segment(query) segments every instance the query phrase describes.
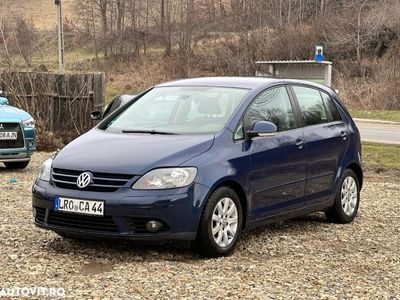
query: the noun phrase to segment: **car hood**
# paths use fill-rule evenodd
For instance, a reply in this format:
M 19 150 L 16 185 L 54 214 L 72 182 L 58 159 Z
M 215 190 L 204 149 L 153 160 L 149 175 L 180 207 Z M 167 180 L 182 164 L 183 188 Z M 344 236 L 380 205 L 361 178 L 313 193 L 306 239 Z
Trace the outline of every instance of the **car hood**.
M 0 121 L 17 122 L 25 121 L 31 118 L 31 116 L 26 112 L 20 109 L 7 105 L 0 105 Z
M 72 170 L 122 174 L 142 175 L 150 170 L 155 168 L 179 166 L 188 160 L 210 149 L 214 140 L 214 135 L 160 135 L 138 134 L 126 134 L 112 133 L 97 129 L 93 129 L 69 144 L 61 151 L 57 155 L 53 163 L 53 168 L 69 169 Z

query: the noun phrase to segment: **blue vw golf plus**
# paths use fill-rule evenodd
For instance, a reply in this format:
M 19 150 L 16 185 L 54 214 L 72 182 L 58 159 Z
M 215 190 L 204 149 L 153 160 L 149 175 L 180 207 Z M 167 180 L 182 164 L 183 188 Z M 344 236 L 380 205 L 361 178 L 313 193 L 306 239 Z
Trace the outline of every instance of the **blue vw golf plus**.
M 323 210 L 330 221 L 349 224 L 355 217 L 358 210 L 363 177 L 359 131 L 343 104 L 331 89 L 310 82 L 256 78 L 198 78 L 171 82 L 158 85 L 135 97 L 111 113 L 94 128 L 68 145 L 61 151 L 43 164 L 33 188 L 33 213 L 36 225 L 70 238 L 119 238 L 145 241 L 195 240 L 203 254 L 210 256 L 227 255 L 232 251 L 243 229 Z

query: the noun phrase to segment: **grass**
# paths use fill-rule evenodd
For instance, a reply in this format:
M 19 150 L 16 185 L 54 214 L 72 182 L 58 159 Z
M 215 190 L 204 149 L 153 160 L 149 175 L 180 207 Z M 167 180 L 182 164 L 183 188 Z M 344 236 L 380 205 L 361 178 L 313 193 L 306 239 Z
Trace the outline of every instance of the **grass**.
M 400 110 L 372 110 L 368 111 L 360 110 L 350 110 L 350 112 L 353 118 L 373 119 L 377 120 L 396 121 L 400 122 Z
M 105 100 L 107 104 L 117 96 L 124 94 L 128 94 L 130 93 L 125 91 L 125 90 L 114 85 L 109 83 L 107 83 L 105 93 Z
M 380 167 L 385 169 L 400 170 L 400 146 L 391 145 L 387 145 L 368 143 L 363 143 L 363 160 L 367 167 Z
M 22 15 L 32 20 L 36 28 L 40 30 L 53 30 L 56 26 L 56 7 L 53 0 L 6 0 L 6 7 L 8 16 L 18 16 Z M 64 16 L 69 18 L 73 16 L 73 6 L 74 0 L 63 0 L 63 4 Z

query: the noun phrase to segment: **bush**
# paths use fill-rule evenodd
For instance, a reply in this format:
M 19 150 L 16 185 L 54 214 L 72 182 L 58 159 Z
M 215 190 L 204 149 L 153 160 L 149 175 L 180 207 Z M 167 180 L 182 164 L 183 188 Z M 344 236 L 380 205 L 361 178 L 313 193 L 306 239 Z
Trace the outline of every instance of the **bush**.
M 366 59 L 362 61 L 360 65 L 354 61 L 348 60 L 341 63 L 335 68 L 334 85 L 341 92 L 341 97 L 348 106 L 352 108 L 363 109 L 400 109 L 400 87 L 398 83 L 400 82 L 400 74 L 398 71 L 400 67 L 400 63 L 397 57 L 398 56 L 399 46 L 395 45 L 382 58 L 371 61 Z

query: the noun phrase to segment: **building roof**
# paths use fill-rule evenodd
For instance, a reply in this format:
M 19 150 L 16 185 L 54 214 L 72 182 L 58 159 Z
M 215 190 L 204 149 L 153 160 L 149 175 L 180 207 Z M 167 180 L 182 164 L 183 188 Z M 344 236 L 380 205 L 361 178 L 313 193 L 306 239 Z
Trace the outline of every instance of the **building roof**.
M 332 65 L 332 62 L 328 61 L 324 61 L 320 62 L 313 60 L 271 60 L 269 61 L 257 61 L 254 63 L 259 64 L 319 64 Z

